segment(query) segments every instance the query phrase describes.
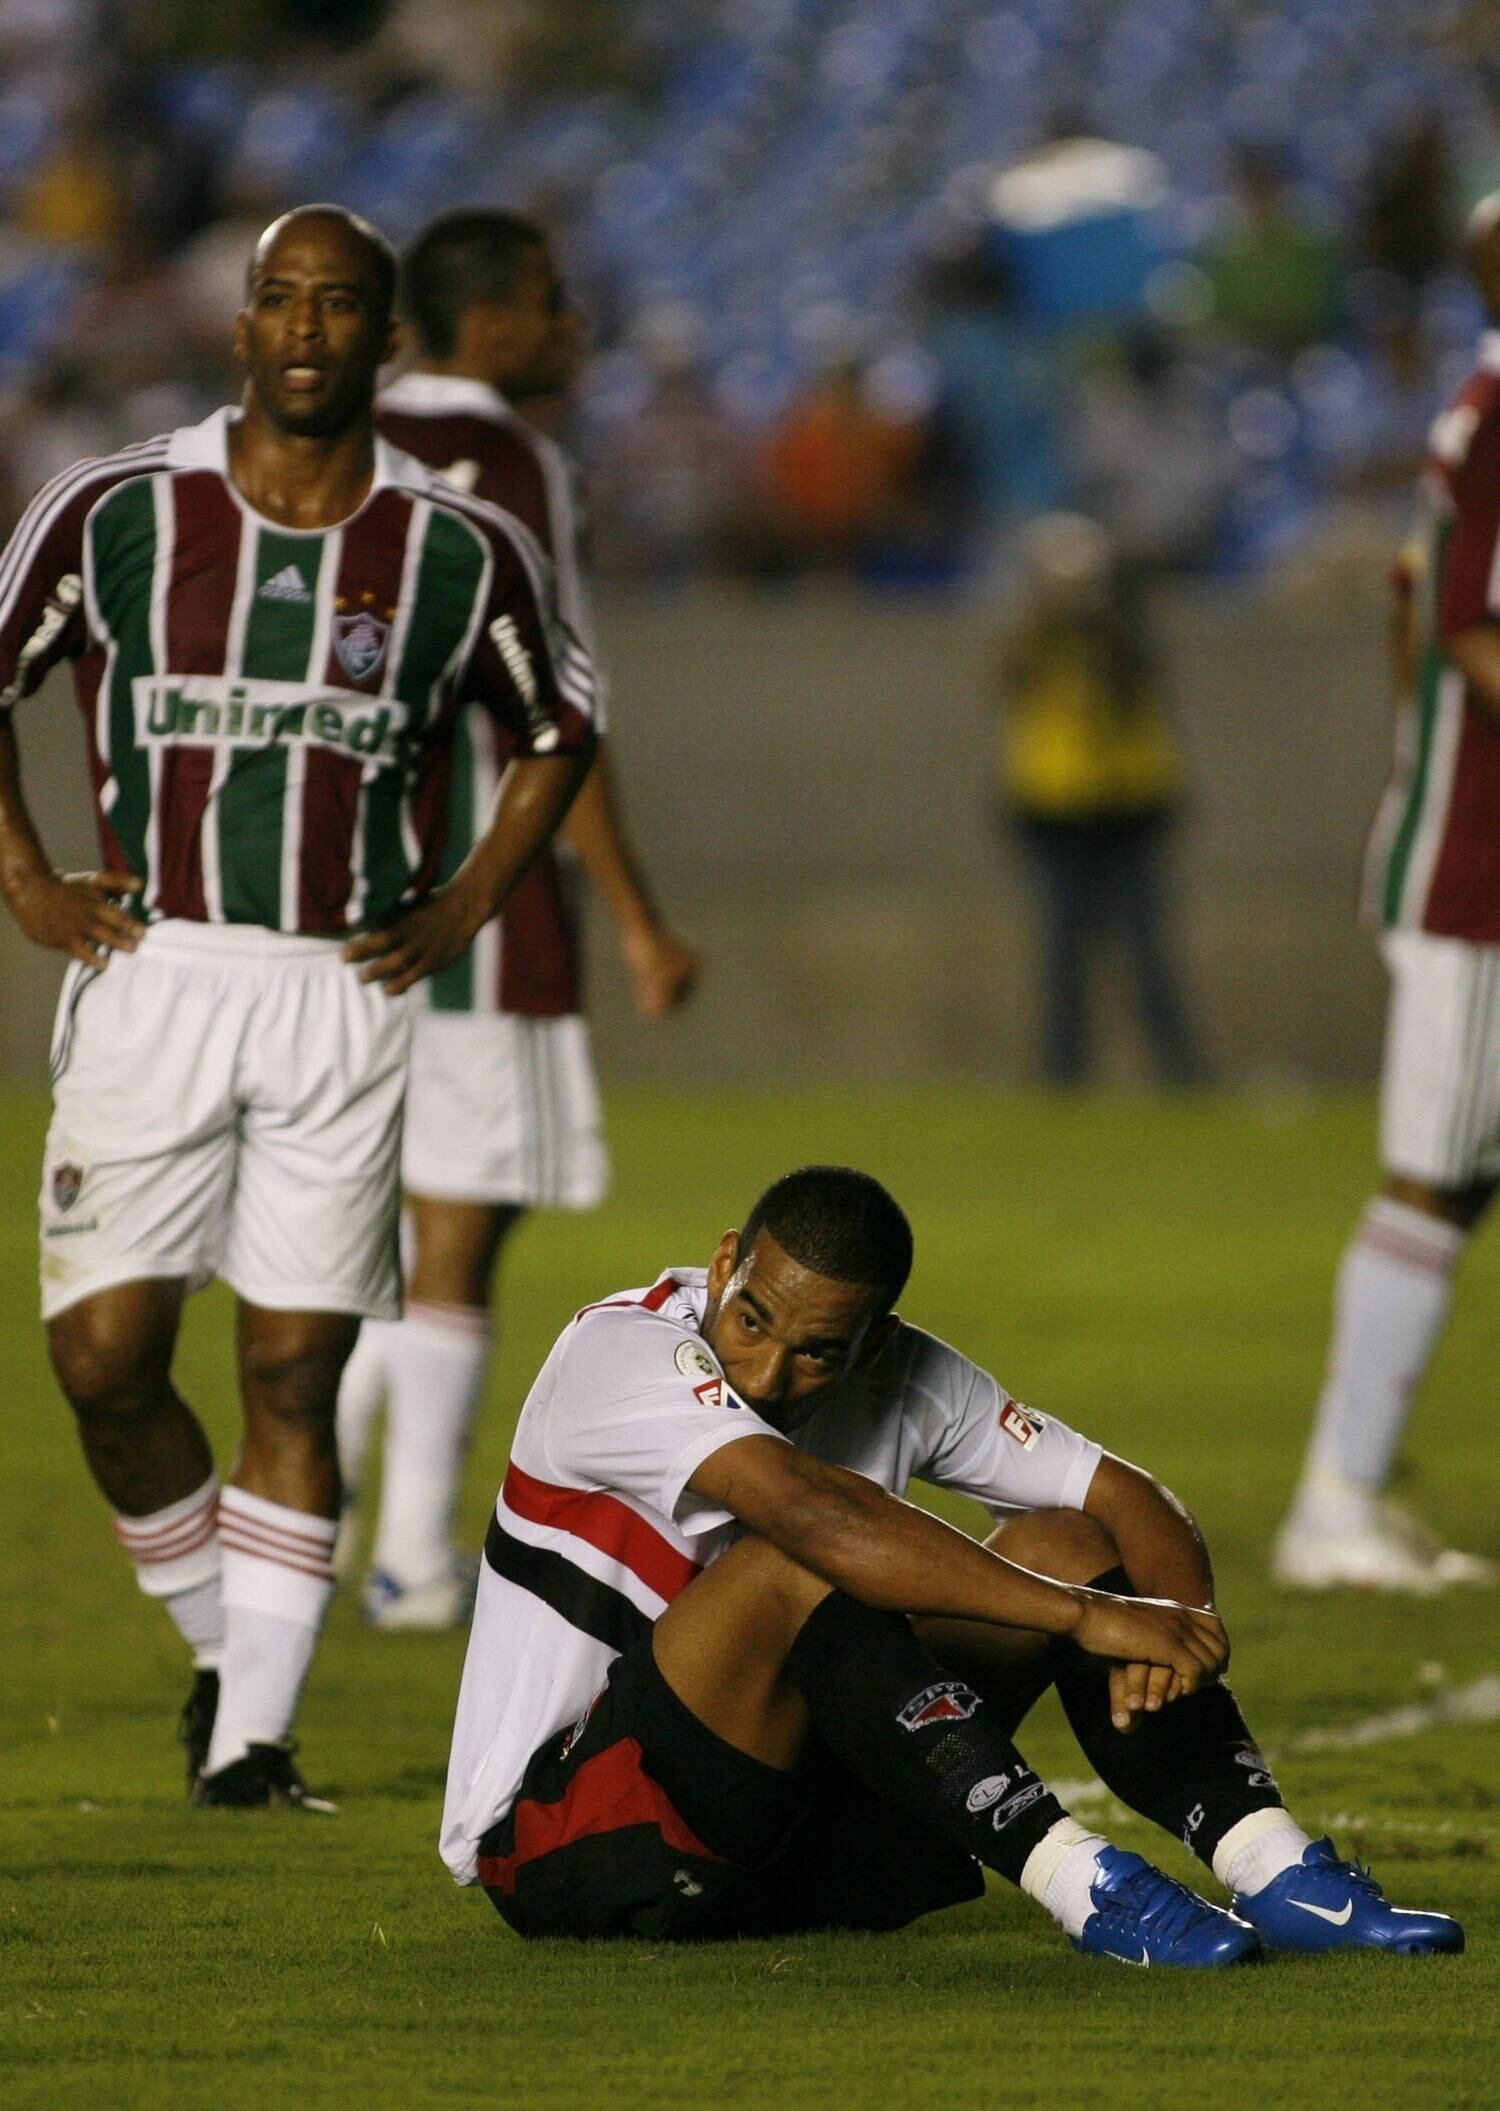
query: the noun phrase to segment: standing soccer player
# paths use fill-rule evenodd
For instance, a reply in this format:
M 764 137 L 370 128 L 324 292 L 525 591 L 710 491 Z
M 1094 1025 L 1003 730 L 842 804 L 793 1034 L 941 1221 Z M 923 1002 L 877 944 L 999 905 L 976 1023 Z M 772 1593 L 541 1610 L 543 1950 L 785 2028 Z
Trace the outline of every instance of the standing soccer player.
M 492 1350 L 491 1289 L 503 1242 L 529 1207 L 592 1208 L 605 1193 L 607 1162 L 581 992 L 577 906 L 567 870 L 549 847 L 466 956 L 430 980 L 415 1018 L 403 1157 L 411 1247 L 406 1310 L 401 1322 L 366 1326 L 343 1379 L 339 1415 L 340 1458 L 348 1484 L 359 1481 L 382 1396 L 386 1407 L 384 1474 L 364 1612 L 377 1628 L 443 1628 L 465 1618 L 472 1585 L 454 1559 L 453 1518 L 469 1437 Z M 579 560 L 578 510 L 572 464 L 510 406 L 563 389 L 574 376 L 586 335 L 538 225 L 504 210 L 474 209 L 444 214 L 416 238 L 401 262 L 401 304 L 420 359 L 377 403 L 379 430 L 452 481 L 520 517 L 556 563 L 560 609 L 576 635 L 591 639 L 592 626 Z M 619 818 L 607 752 L 602 744 L 562 832 L 611 914 L 641 1014 L 660 1017 L 690 994 L 701 963 L 663 924 Z M 491 714 L 472 708 L 460 720 L 445 869 L 460 865 L 491 809 L 511 748 Z
M 392 341 L 393 254 L 377 231 L 337 208 L 316 205 L 278 219 L 256 247 L 235 343 L 246 378 L 241 409 L 66 472 L 37 495 L 0 563 L 0 884 L 26 935 L 70 954 L 53 1051 L 54 1108 L 42 1185 L 42 1299 L 54 1367 L 142 1588 L 165 1603 L 199 1667 L 182 1725 L 195 1803 L 329 1808 L 302 1784 L 286 1738 L 329 1595 L 338 1492 L 336 1387 L 362 1317 L 395 1316 L 400 1117 L 409 1037 L 408 989 L 460 957 L 544 846 L 588 764 L 592 686 L 589 660 L 556 613 L 548 563 L 519 525 L 445 485 L 374 434 L 373 388 Z M 107 871 L 69 879 L 53 873 L 24 803 L 9 711 L 62 656 L 74 660 Z M 220 1490 L 205 1433 L 170 1378 L 184 1295 L 216 1272 L 236 1290 L 244 1440 L 231 1483 Z M 503 720 L 517 756 L 490 826 L 442 886 L 438 872 L 455 715 L 476 701 Z
M 1396 656 L 1403 694 L 1396 773 L 1380 810 L 1368 860 L 1367 893 L 1392 979 L 1380 1109 L 1384 1189 L 1368 1206 L 1340 1269 L 1331 1356 L 1301 1485 L 1273 1552 L 1273 1571 L 1284 1584 L 1311 1588 L 1356 1585 L 1428 1595 L 1457 1582 L 1492 1583 L 1500 1576 L 1496 1563 L 1447 1548 L 1385 1493 L 1409 1410 L 1447 1318 L 1457 1263 L 1500 1178 L 1500 329 L 1483 337 L 1478 370 L 1434 425 L 1424 491 L 1429 518 L 1426 550 L 1406 577 Z M 1500 193 L 1475 208 L 1467 237 L 1469 265 L 1491 316 L 1500 318 Z

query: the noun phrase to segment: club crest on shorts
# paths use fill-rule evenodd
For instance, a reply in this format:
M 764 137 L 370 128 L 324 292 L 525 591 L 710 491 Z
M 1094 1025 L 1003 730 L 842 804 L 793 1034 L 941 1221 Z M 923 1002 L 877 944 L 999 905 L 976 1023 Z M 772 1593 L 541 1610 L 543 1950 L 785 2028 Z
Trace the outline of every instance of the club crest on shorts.
M 335 616 L 333 623 L 334 647 L 341 665 L 354 681 L 363 680 L 378 668 L 385 656 L 390 630 L 389 624 L 362 610 L 353 614 Z
M 897 1721 L 904 1730 L 911 1732 L 940 1724 L 968 1720 L 980 1705 L 980 1696 L 961 1681 L 946 1680 L 925 1688 L 898 1712 Z
M 1000 1410 L 999 1421 L 1001 1429 L 1028 1452 L 1034 1448 L 1045 1426 L 1042 1417 L 1014 1401 L 1007 1401 Z
M 71 1209 L 78 1199 L 84 1180 L 84 1169 L 74 1161 L 63 1161 L 54 1168 L 51 1183 L 53 1200 L 60 1211 L 65 1212 Z

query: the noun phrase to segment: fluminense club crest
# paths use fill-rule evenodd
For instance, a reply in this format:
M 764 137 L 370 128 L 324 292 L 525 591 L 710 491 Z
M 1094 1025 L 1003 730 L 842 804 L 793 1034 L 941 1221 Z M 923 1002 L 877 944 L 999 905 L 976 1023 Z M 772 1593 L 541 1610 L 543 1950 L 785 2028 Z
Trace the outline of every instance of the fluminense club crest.
M 52 1191 L 54 1200 L 59 1210 L 66 1213 L 78 1199 L 84 1179 L 84 1169 L 74 1162 L 64 1161 L 55 1166 L 52 1177 Z
M 334 643 L 338 659 L 353 681 L 364 680 L 380 666 L 387 648 L 390 625 L 364 610 L 354 614 L 335 616 L 333 626 Z

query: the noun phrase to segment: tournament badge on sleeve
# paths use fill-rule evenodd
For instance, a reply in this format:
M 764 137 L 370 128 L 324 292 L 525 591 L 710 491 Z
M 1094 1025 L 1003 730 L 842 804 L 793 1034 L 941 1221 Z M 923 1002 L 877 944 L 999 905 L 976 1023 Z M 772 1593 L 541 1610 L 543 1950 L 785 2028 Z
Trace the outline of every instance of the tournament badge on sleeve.
M 675 1365 L 679 1373 L 689 1381 L 694 1395 L 702 1405 L 712 1407 L 736 1404 L 716 1363 L 707 1350 L 690 1341 L 684 1341 L 679 1344 L 674 1356 Z

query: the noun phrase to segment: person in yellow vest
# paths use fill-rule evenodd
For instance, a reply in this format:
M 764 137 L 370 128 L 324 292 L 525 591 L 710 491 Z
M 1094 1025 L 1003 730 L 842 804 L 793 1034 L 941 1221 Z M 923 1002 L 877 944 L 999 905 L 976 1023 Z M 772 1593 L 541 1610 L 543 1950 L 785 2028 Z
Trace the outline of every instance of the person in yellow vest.
M 1000 699 L 999 791 L 1003 813 L 1018 839 L 1039 906 L 1042 978 L 1042 1072 L 1049 1084 L 1077 1085 L 1093 1073 L 1090 973 L 1099 957 L 1116 945 L 1129 971 L 1153 1068 L 1164 1082 L 1190 1085 L 1205 1075 L 1167 933 L 1166 845 L 1185 791 L 1182 753 L 1166 715 L 1142 594 L 1100 526 L 1083 516 L 1051 513 L 1027 532 L 1020 606 L 1003 639 L 996 672 Z

